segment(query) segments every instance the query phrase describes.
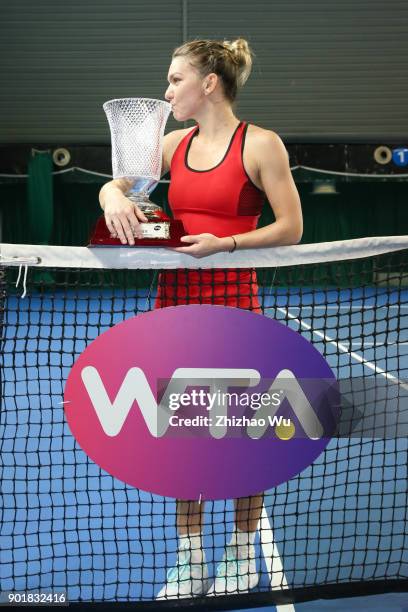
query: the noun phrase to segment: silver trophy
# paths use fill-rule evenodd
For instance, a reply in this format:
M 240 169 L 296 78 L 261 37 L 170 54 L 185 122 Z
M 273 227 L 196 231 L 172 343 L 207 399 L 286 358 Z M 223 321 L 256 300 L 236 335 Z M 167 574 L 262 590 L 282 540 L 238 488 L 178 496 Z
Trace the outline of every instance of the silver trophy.
M 150 201 L 149 195 L 160 181 L 162 161 L 162 148 L 165 126 L 172 106 L 165 101 L 146 98 L 122 98 L 108 101 L 102 105 L 110 125 L 112 152 L 112 167 L 113 179 L 126 178 L 132 181 L 132 186 L 126 196 L 139 207 L 148 219 L 148 223 L 140 223 L 142 238 L 136 240 L 136 246 L 172 246 L 180 244 L 179 238 L 186 233 L 180 221 L 170 220 L 159 206 Z M 104 242 L 96 237 L 97 244 L 118 244 L 118 239 L 108 239 L 109 232 L 106 227 Z M 101 226 L 97 229 L 90 243 L 95 246 L 95 234 L 101 235 Z

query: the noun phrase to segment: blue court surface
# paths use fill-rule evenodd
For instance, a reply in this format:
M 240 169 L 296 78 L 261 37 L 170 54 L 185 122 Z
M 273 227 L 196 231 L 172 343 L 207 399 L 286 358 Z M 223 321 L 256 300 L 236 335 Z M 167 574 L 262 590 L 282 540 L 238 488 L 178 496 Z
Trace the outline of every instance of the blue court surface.
M 67 587 L 69 600 L 151 600 L 158 591 L 176 556 L 175 501 L 136 490 L 104 473 L 80 450 L 63 419 L 63 386 L 74 360 L 95 337 L 119 321 L 147 308 L 147 294 L 131 299 L 107 292 L 102 299 L 89 291 L 86 295 L 76 291 L 39 297 L 9 298 L 7 310 L 3 385 L 4 399 L 1 433 L 3 513 L 1 532 L 2 556 L 0 574 L 2 591 Z M 260 534 L 256 543 L 261 573 L 260 589 L 265 591 L 286 583 L 293 588 L 315 584 L 394 578 L 408 575 L 408 548 L 406 540 L 407 500 L 407 437 L 403 436 L 386 439 L 335 439 L 314 463 L 298 477 L 266 493 Z M 401 294 L 370 290 L 311 292 L 309 305 L 303 296 L 301 308 L 297 293 L 264 299 L 264 314 L 283 321 L 310 340 L 322 352 L 339 379 L 389 373 L 397 386 L 408 377 L 408 290 Z M 407 610 L 406 594 L 387 594 L 332 601 L 318 601 L 278 607 L 279 612 L 323 610 Z M 230 531 L 233 521 L 233 502 L 206 502 L 207 521 L 204 540 L 212 575 L 223 553 L 226 529 Z M 258 609 L 276 610 L 273 606 Z
M 307 602 L 287 605 L 262 607 L 255 609 L 261 612 L 318 612 L 322 611 L 333 612 L 374 612 L 378 611 L 385 612 L 408 612 L 408 599 L 406 593 L 389 593 L 381 595 L 370 595 L 362 597 L 348 598 L 328 600 L 316 600 L 311 602 Z M 242 612 L 253 612 L 253 608 L 239 611 Z

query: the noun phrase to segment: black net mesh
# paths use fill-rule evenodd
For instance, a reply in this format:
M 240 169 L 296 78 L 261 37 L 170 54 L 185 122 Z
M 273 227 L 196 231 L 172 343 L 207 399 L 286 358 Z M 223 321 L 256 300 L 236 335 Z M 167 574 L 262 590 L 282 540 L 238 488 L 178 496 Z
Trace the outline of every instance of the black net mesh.
M 189 303 L 215 303 L 252 309 L 281 322 L 304 335 L 322 353 L 339 379 L 384 379 L 382 372 L 391 374 L 397 413 L 407 410 L 403 387 L 408 378 L 408 251 L 346 261 L 275 268 L 221 270 L 108 270 L 29 267 L 24 300 L 21 285 L 15 288 L 18 267 L 4 265 L 1 276 L 1 428 L 0 432 L 2 500 L 1 547 L 1 591 L 66 590 L 70 602 L 132 602 L 133 609 L 149 604 L 156 609 L 169 603 L 155 600 L 177 558 L 176 501 L 130 487 L 102 471 L 79 447 L 64 421 L 63 386 L 74 361 L 91 341 L 114 324 L 155 307 Z M 325 592 L 348 594 L 364 582 L 366 592 L 406 587 L 408 575 L 407 508 L 407 436 L 396 434 L 381 437 L 342 435 L 332 440 L 324 453 L 302 473 L 256 500 L 263 505 L 254 545 L 256 570 L 261 575 L 257 586 L 252 592 L 195 600 L 203 609 L 233 607 L 311 598 Z M 234 524 L 234 500 L 224 500 L 203 504 L 202 546 L 206 553 L 210 583 L 222 558 Z M 361 412 L 369 405 L 360 395 L 353 404 L 352 384 L 347 404 Z M 191 605 L 190 599 L 175 598 L 174 606 Z

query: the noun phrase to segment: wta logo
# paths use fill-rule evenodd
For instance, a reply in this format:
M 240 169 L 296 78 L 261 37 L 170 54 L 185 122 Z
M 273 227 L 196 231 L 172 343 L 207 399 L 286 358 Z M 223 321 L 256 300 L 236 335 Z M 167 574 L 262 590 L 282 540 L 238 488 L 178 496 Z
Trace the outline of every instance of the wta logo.
M 107 472 L 129 484 L 152 493 L 184 499 L 224 499 L 255 494 L 284 482 L 308 467 L 325 448 L 334 432 L 339 416 L 339 399 L 334 375 L 321 354 L 298 333 L 269 318 L 238 309 L 202 305 L 167 308 L 150 312 L 125 321 L 108 330 L 91 343 L 74 364 L 67 381 L 65 392 L 66 417 L 72 433 L 88 456 Z

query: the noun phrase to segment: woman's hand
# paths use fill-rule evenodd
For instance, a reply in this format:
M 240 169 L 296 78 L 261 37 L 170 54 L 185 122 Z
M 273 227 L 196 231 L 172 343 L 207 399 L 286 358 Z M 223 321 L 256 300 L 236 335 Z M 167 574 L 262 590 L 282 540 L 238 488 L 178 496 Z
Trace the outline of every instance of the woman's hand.
M 204 233 L 197 235 L 191 235 L 183 236 L 180 240 L 190 246 L 188 246 L 175 248 L 174 250 L 181 253 L 185 253 L 197 258 L 201 258 L 218 252 L 230 250 L 233 246 L 232 238 L 219 238 L 209 233 Z
M 108 189 L 108 184 L 102 197 L 101 191 L 101 204 L 103 200 L 103 206 L 106 224 L 113 238 L 119 238 L 123 245 L 128 243 L 134 246 L 135 238 L 141 238 L 142 235 L 139 224 L 148 220 L 138 206 L 126 197 L 121 189 L 111 184 Z

